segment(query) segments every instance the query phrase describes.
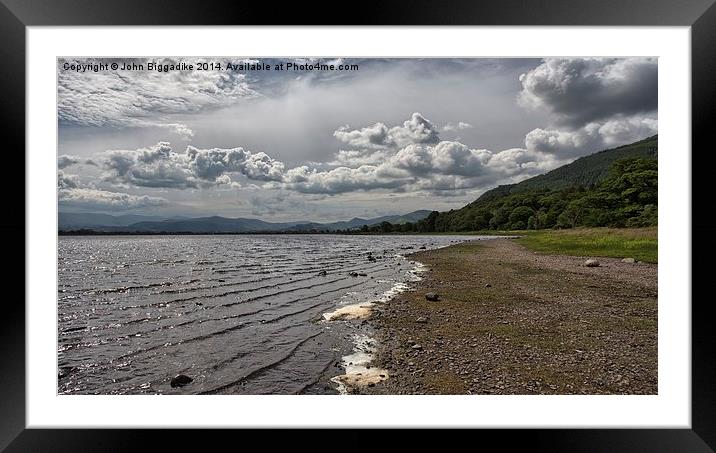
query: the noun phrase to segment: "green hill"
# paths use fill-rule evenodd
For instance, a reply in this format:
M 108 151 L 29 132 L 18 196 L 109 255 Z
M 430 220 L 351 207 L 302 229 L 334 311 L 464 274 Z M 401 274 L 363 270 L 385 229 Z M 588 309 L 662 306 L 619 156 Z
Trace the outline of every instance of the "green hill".
M 485 193 L 475 201 L 460 209 L 446 212 L 433 212 L 424 219 L 414 223 L 370 228 L 369 231 L 430 232 L 449 232 L 491 230 L 512 230 L 585 227 L 629 227 L 652 226 L 657 225 L 658 149 L 658 137 L 654 136 L 631 144 L 595 153 L 546 173 L 515 184 L 499 186 Z
M 634 157 L 657 158 L 658 142 L 658 134 L 634 143 L 595 153 L 578 159 L 571 163 L 558 168 L 547 173 L 530 178 L 519 183 L 499 186 L 486 192 L 473 203 L 477 203 L 487 201 L 521 191 L 539 189 L 564 189 L 576 186 L 591 187 L 606 177 L 613 162 L 621 159 Z

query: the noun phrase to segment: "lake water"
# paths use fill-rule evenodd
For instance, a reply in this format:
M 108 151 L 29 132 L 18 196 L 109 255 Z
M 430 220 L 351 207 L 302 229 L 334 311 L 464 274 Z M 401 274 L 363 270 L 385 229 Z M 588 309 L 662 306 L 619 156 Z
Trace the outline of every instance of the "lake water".
M 416 264 L 403 256 L 422 247 L 433 249 L 466 240 L 458 236 L 233 235 L 210 236 L 122 236 L 60 237 L 58 255 L 58 392 L 62 394 L 213 394 L 262 394 L 337 393 L 330 378 L 344 372 L 340 358 L 353 351 L 355 338 L 370 336 L 369 326 L 359 321 L 326 321 L 323 315 L 344 306 L 384 299 L 410 280 L 415 280 Z M 194 379 L 187 387 L 171 388 L 170 379 L 182 373 Z

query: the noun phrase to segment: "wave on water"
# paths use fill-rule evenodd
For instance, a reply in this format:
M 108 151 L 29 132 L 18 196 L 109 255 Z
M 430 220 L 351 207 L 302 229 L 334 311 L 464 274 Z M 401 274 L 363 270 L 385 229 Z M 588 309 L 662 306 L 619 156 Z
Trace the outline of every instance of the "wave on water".
M 385 303 L 407 289 L 427 269 L 420 263 L 408 260 L 403 254 L 419 250 L 440 248 L 468 239 L 464 237 L 436 236 L 280 235 L 214 236 L 109 237 L 61 237 L 58 242 L 58 394 L 256 394 L 337 393 L 358 385 L 369 385 L 388 377 L 387 372 L 370 367 L 375 344 L 370 326 L 365 321 L 377 304 Z M 192 382 L 182 387 L 171 387 L 171 380 L 181 373 L 190 377 Z

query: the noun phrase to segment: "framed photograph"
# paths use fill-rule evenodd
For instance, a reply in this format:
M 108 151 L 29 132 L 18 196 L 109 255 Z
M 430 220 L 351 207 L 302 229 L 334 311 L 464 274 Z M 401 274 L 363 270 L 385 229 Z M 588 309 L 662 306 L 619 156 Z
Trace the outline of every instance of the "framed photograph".
M 165 434 L 159 428 L 480 428 L 483 439 L 499 441 L 505 428 L 515 429 L 514 444 L 549 451 L 714 451 L 713 342 L 705 298 L 692 296 L 708 264 L 692 260 L 713 251 L 713 227 L 704 212 L 710 204 L 706 161 L 707 118 L 713 113 L 716 10 L 712 1 L 530 2 L 415 4 L 409 10 L 394 1 L 319 21 L 300 5 L 281 7 L 227 4 L 1 0 L 3 64 L 0 68 L 4 129 L 14 145 L 7 154 L 26 170 L 11 187 L 25 187 L 24 200 L 12 193 L 4 227 L 8 238 L 25 236 L 24 266 L 8 265 L 8 282 L 25 279 L 25 305 L 6 299 L 2 333 L 3 350 L 1 447 L 8 451 L 123 450 Z M 202 446 L 189 433 L 173 431 L 168 446 Z

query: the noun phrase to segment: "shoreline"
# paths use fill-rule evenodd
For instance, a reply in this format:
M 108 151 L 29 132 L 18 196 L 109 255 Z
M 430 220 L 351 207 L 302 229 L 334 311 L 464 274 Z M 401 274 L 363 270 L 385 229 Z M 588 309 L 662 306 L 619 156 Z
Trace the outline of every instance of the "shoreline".
M 359 332 L 352 335 L 353 347 L 349 354 L 344 355 L 339 362 L 345 373 L 330 377 L 329 381 L 336 385 L 335 391 L 343 395 L 357 392 L 362 387 L 373 386 L 389 378 L 389 374 L 387 370 L 374 366 L 376 347 L 376 340 L 374 336 L 374 329 L 369 327 L 370 332 Z M 408 259 L 406 255 L 400 255 L 401 259 L 408 261 L 414 266 L 405 274 L 406 280 L 397 282 L 377 300 L 343 306 L 322 315 L 323 322 L 345 321 L 352 322 L 359 321 L 363 324 L 367 323 L 377 305 L 385 304 L 402 293 L 409 290 L 411 284 L 422 280 L 421 274 L 426 270 L 422 263 Z
M 658 390 L 657 365 L 657 264 L 623 262 L 620 258 L 599 258 L 600 267 L 585 267 L 585 257 L 535 253 L 509 239 L 493 239 L 488 241 L 468 241 L 438 249 L 410 253 L 406 258 L 423 264 L 429 269 L 408 290 L 372 308 L 368 323 L 373 327 L 377 344 L 372 366 L 387 371 L 390 379 L 351 389 L 351 393 L 374 394 L 656 394 Z M 424 295 L 429 292 L 439 293 L 440 301 L 427 301 Z

